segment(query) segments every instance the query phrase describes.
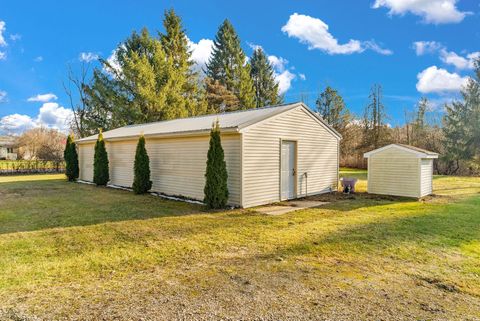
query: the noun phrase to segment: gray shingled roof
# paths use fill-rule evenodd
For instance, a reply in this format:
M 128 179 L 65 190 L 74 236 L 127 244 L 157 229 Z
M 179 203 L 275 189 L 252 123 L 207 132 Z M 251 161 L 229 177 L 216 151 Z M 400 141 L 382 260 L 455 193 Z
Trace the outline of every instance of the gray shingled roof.
M 289 104 L 239 111 L 208 115 L 157 122 L 127 126 L 104 132 L 103 135 L 105 140 L 133 137 L 137 137 L 141 134 L 146 136 L 186 134 L 190 133 L 207 132 L 211 129 L 212 123 L 218 119 L 220 127 L 223 131 L 237 131 L 252 124 L 294 108 L 301 106 L 307 107 L 301 103 L 293 103 Z M 77 142 L 83 142 L 94 141 L 98 138 L 96 134 L 82 139 L 77 140 Z M 342 137 L 331 128 L 321 119 L 314 115 L 331 130 L 333 134 Z

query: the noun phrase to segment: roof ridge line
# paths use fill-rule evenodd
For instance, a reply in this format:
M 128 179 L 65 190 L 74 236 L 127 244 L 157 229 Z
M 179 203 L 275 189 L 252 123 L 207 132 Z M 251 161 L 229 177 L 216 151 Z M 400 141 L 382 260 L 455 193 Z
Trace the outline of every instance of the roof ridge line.
M 187 117 L 178 118 L 167 120 L 158 121 L 150 122 L 139 124 L 133 124 L 120 127 L 113 129 L 113 130 L 121 128 L 129 127 L 133 127 L 153 124 L 164 123 L 168 122 L 181 120 L 186 119 L 195 119 L 208 117 L 215 116 L 228 115 L 238 113 L 249 112 L 259 110 L 263 110 L 272 108 L 277 108 L 284 107 L 289 105 L 293 105 L 301 103 L 302 102 L 296 101 L 298 102 L 286 103 L 282 104 L 265 106 L 261 107 L 246 109 L 231 111 L 221 113 L 211 114 L 200 115 Z

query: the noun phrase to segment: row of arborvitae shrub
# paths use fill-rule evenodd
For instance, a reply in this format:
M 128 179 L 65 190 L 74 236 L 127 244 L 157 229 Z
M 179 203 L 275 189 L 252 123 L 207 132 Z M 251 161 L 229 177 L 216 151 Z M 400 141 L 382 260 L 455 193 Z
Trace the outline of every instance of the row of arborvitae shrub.
M 213 124 L 211 129 L 206 171 L 205 175 L 206 179 L 204 190 L 204 201 L 208 208 L 222 208 L 226 206 L 229 194 L 227 184 L 228 175 L 224 158 L 224 152 L 221 144 L 220 129 L 218 121 Z M 145 139 L 143 135 L 139 139 L 136 150 L 134 166 L 134 179 L 132 187 L 133 191 L 137 194 L 142 194 L 148 192 L 152 186 L 152 182 L 150 179 L 149 156 L 145 147 Z M 95 147 L 94 154 L 94 167 L 93 180 L 96 185 L 105 186 L 109 180 L 109 163 L 102 132 L 100 131 Z M 66 166 L 66 175 L 69 181 L 75 181 L 79 176 L 79 167 L 77 150 L 73 135 L 70 135 L 67 140 L 64 155 Z

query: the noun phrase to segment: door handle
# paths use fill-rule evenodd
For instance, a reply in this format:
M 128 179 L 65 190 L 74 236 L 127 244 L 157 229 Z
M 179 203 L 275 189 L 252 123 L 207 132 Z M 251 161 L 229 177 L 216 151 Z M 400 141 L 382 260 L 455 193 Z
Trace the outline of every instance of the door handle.
M 292 176 L 295 176 L 296 174 L 295 168 L 293 168 L 292 172 Z

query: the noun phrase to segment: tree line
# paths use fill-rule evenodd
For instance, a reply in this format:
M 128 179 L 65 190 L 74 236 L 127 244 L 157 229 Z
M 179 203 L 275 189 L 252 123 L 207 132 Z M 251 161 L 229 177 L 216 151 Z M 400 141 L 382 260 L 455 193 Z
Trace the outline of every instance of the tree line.
M 411 145 L 439 153 L 440 157 L 434 164 L 435 173 L 453 175 L 480 175 L 480 60 L 476 61 L 474 75 L 461 91 L 462 98 L 444 105 L 445 112 L 440 119 L 430 119 L 428 115 L 430 103 L 426 97 L 421 98 L 417 104 L 413 113 L 406 113 L 404 125 L 393 127 L 388 124 L 388 117 L 384 103 L 381 85 L 373 85 L 362 116 L 356 117 L 350 113 L 342 97 L 335 89 L 328 87 L 321 93 L 316 101 L 316 108 L 318 113 L 344 137 L 341 143 L 341 166 L 366 168 L 366 162 L 363 157 L 363 153 L 391 143 L 397 143 Z
M 153 35 L 145 28 L 140 33 L 134 32 L 116 48 L 111 59 L 99 58 L 99 65 L 90 73 L 89 68 L 84 66 L 78 75 L 70 70 L 65 90 L 70 99 L 74 114 L 73 129 L 77 137 L 83 137 L 97 133 L 99 128 L 106 130 L 128 125 L 244 109 L 256 108 L 283 102 L 273 68 L 262 48 L 256 48 L 251 58 L 247 59 L 239 37 L 230 21 L 226 20 L 221 24 L 215 37 L 211 56 L 203 71 L 196 70 L 189 47 L 189 41 L 180 17 L 172 9 L 165 12 L 163 22 L 164 30 Z
M 78 75 L 70 70 L 65 88 L 74 112 L 72 129 L 77 138 L 96 134 L 99 128 L 106 130 L 128 125 L 215 113 L 255 108 L 282 103 L 284 98 L 280 94 L 273 67 L 262 49 L 257 46 L 249 60 L 242 48 L 240 38 L 229 20 L 225 20 L 220 26 L 215 37 L 211 55 L 203 71 L 195 68 L 186 31 L 179 16 L 172 9 L 165 12 L 163 20 L 163 30 L 152 34 L 145 28 L 138 33 L 134 31 L 127 39 L 119 44 L 110 59 L 99 59 L 99 63 L 90 73 L 89 66 L 84 65 Z M 344 137 L 341 143 L 341 165 L 365 168 L 364 152 L 392 143 L 408 144 L 438 152 L 442 157 L 434 164 L 436 173 L 451 174 L 478 174 L 480 170 L 479 62 L 477 60 L 475 74 L 462 91 L 463 99 L 447 104 L 443 118 L 432 121 L 427 117 L 429 102 L 425 97 L 419 101 L 413 114 L 406 114 L 404 126 L 389 126 L 383 98 L 381 85 L 373 85 L 362 115 L 356 116 L 350 113 L 343 99 L 337 90 L 328 86 L 318 97 L 315 103 L 316 111 Z

